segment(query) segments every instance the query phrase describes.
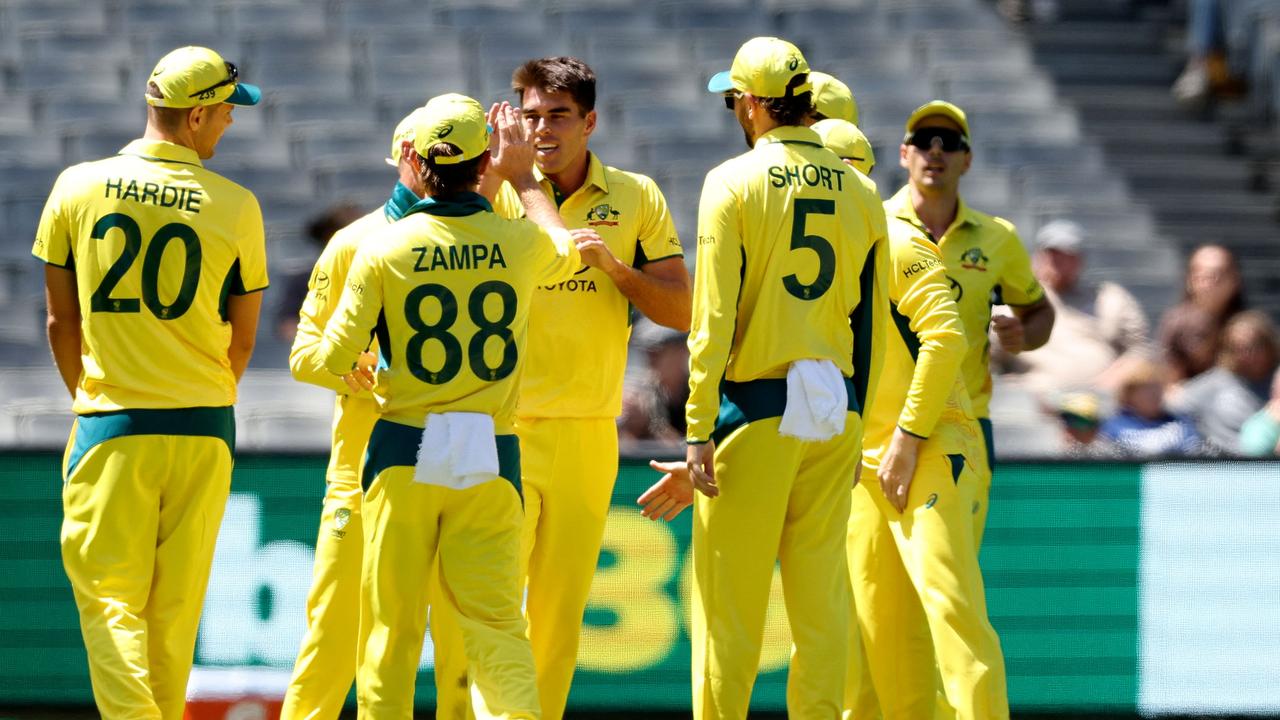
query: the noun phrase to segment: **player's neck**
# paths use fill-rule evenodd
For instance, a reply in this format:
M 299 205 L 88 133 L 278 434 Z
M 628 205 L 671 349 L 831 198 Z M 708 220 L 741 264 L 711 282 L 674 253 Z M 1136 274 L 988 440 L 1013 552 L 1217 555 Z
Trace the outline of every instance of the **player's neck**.
M 152 123 L 148 123 L 143 135 L 143 139 L 162 141 L 172 143 L 195 151 L 194 139 L 190 131 L 179 133 L 170 132 Z
M 576 159 L 564 170 L 558 173 L 546 175 L 564 197 L 570 196 L 584 185 L 588 176 L 590 161 L 590 152 L 585 148 L 580 157 Z
M 910 190 L 911 201 L 917 217 L 929 230 L 935 239 L 940 239 L 955 220 L 958 212 L 959 198 L 957 191 L 922 191 L 912 184 Z

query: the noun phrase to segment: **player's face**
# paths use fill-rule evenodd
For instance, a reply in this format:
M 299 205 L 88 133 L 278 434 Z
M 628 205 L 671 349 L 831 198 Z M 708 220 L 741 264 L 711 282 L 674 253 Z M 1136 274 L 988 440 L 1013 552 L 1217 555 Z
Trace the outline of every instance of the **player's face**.
M 535 158 L 539 168 L 545 175 L 556 176 L 586 159 L 588 139 L 594 130 L 597 116 L 594 110 L 585 113 L 568 92 L 547 92 L 537 88 L 529 88 L 524 91 L 521 101 L 522 116 L 536 150 Z
M 225 131 L 233 123 L 232 112 L 234 106 L 226 103 L 221 103 L 216 105 L 204 106 L 194 109 L 189 121 L 194 123 L 193 132 L 194 148 L 201 159 L 208 159 L 213 157 L 216 146 Z
M 919 190 L 928 190 L 940 193 L 951 193 L 958 192 L 959 180 L 971 166 L 972 154 L 966 149 L 945 150 L 941 142 L 935 140 L 927 151 L 906 143 L 900 145 L 900 165 L 907 170 L 910 183 Z M 930 128 L 943 128 L 958 132 L 962 131 L 960 126 L 949 118 L 942 116 L 929 116 L 918 122 L 913 130 L 918 131 Z

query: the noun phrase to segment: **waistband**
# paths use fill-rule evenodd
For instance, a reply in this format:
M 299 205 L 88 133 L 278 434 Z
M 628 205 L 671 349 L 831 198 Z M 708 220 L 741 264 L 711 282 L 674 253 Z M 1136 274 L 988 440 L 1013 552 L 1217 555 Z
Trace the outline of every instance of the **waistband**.
M 77 418 L 72 446 L 66 465 L 66 476 L 70 475 L 87 452 L 97 445 L 114 438 L 142 435 L 214 437 L 223 440 L 233 455 L 235 448 L 235 421 L 234 410 L 231 406 L 166 409 L 127 409 L 85 414 Z
M 373 479 L 380 473 L 391 467 L 400 466 L 415 467 L 423 433 L 423 429 L 380 418 L 374 425 L 369 440 L 361 476 L 361 487 L 367 492 Z M 519 440 L 515 434 L 500 434 L 495 436 L 499 465 L 499 475 L 511 483 L 523 500 L 521 477 Z
M 720 409 L 711 438 L 714 442 L 719 443 L 736 429 L 748 423 L 774 417 L 781 417 L 785 411 L 787 395 L 786 378 L 767 378 L 743 382 L 724 381 L 721 385 Z M 861 413 L 853 382 L 850 378 L 843 378 L 847 397 L 847 411 Z

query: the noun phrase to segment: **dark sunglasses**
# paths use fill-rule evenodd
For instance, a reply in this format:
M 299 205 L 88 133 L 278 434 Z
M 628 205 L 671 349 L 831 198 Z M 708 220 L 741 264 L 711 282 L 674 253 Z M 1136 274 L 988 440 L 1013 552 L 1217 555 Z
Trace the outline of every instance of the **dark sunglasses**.
M 228 77 L 221 81 L 189 95 L 192 98 L 203 96 L 225 86 L 235 84 L 238 79 L 238 68 L 232 62 L 224 62 L 228 73 Z
M 726 109 L 730 110 L 734 110 L 736 99 L 742 95 L 742 93 L 735 91 L 732 91 L 724 93 L 723 97 Z
M 906 143 L 926 152 L 932 150 L 935 139 L 940 141 L 940 149 L 944 152 L 953 152 L 970 150 L 967 141 L 960 132 L 949 128 L 930 127 L 920 129 L 913 132 L 906 138 Z

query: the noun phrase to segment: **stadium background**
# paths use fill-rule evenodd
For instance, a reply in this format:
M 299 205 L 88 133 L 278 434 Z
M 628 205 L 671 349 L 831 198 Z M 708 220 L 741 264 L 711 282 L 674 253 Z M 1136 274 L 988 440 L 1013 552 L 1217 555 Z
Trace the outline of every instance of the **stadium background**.
M 1205 240 L 1224 242 L 1239 255 L 1251 301 L 1274 316 L 1280 307 L 1280 255 L 1275 254 L 1274 131 L 1280 10 L 1272 0 L 1226 0 L 1249 8 L 1251 92 L 1244 101 L 1192 118 L 1175 105 L 1167 89 L 1183 64 L 1179 1 L 1065 0 L 1033 3 L 1039 23 L 1010 25 L 987 0 L 531 0 L 262 0 L 0 0 L 0 447 L 0 716 L 29 716 L 46 709 L 88 716 L 88 681 L 71 598 L 57 558 L 57 453 L 70 427 L 66 399 L 44 345 L 41 277 L 28 252 L 38 216 L 54 177 L 65 165 L 114 153 L 142 130 L 144 74 L 165 51 L 188 42 L 216 47 L 267 94 L 262 108 L 241 109 L 209 166 L 254 190 L 267 218 L 272 280 L 258 345 L 237 412 L 245 457 L 238 466 L 198 650 L 202 682 L 271 686 L 296 651 L 319 506 L 330 404 L 324 392 L 292 382 L 285 370 L 288 345 L 274 335 L 272 317 L 290 310 L 278 279 L 308 269 L 316 253 L 301 237 L 305 220 L 338 200 L 379 204 L 396 178 L 382 162 L 395 121 L 432 94 L 459 90 L 486 102 L 506 98 L 511 68 L 528 57 L 567 52 L 587 59 L 600 76 L 600 125 L 590 144 L 608 163 L 650 174 L 662 186 L 689 249 L 702 177 L 708 168 L 741 149 L 740 131 L 703 85 L 750 35 L 777 34 L 798 43 L 812 65 L 849 83 L 880 161 L 873 176 L 886 196 L 906 180 L 895 161 L 903 118 L 924 100 L 944 96 L 969 110 L 977 153 L 962 190 L 970 204 L 1014 220 L 1025 240 L 1048 220 L 1068 216 L 1085 226 L 1090 278 L 1121 281 L 1154 319 L 1177 298 L 1185 250 Z M 1280 505 L 1280 466 L 1270 463 L 1110 465 L 1031 461 L 1053 451 L 1054 432 L 1015 388 L 998 387 L 994 409 L 1001 454 L 983 559 L 993 617 L 1009 656 L 1011 699 L 1018 713 L 1280 713 L 1280 587 L 1271 565 L 1280 545 L 1273 518 Z M 633 462 L 623 471 L 591 605 L 575 709 L 679 710 L 689 701 L 683 590 L 688 517 L 668 527 L 641 522 L 632 503 L 651 475 Z M 781 708 L 785 630 L 775 612 L 757 699 L 761 710 Z M 429 681 L 418 696 L 429 707 Z

